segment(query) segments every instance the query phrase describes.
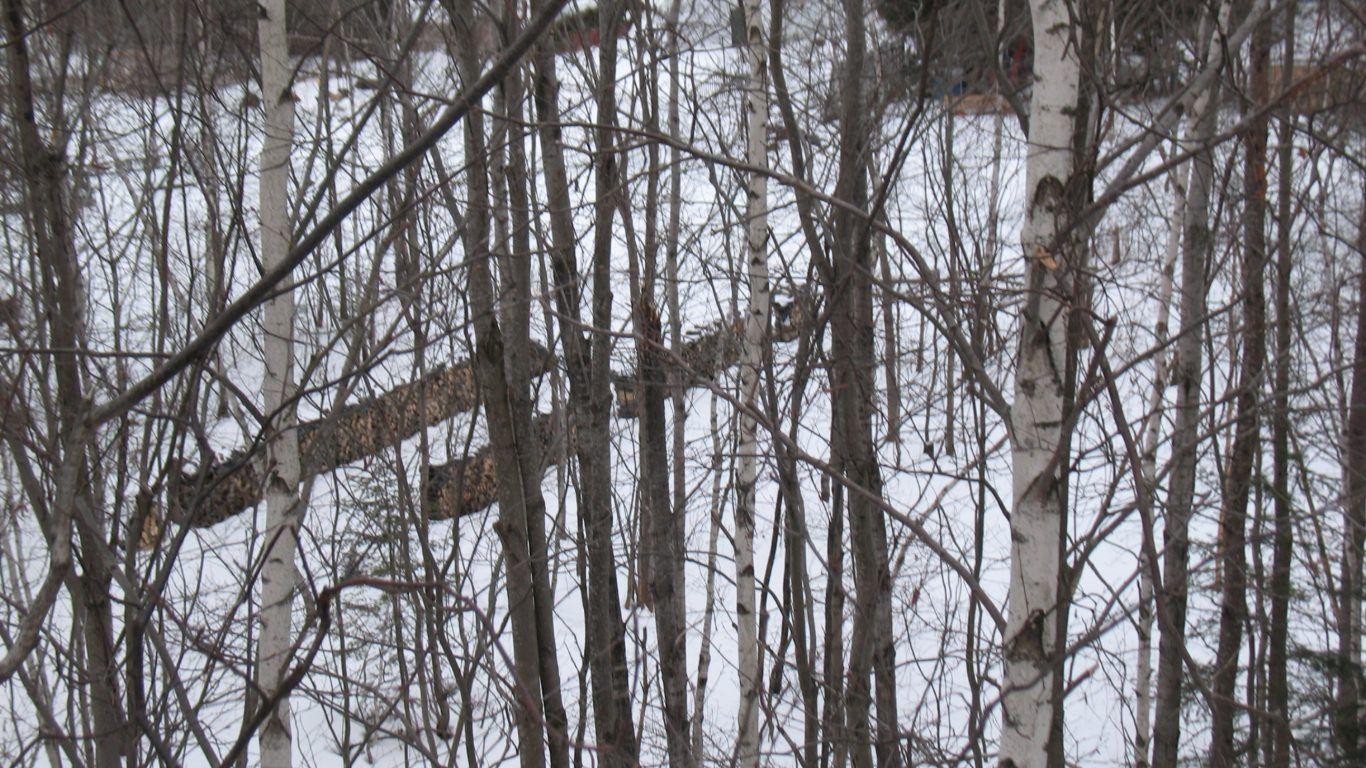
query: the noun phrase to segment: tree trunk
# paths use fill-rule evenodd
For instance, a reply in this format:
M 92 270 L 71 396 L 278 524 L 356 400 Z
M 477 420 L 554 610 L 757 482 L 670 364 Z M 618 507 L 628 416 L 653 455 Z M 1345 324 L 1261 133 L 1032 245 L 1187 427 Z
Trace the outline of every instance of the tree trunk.
M 1067 444 L 1063 431 L 1068 386 L 1064 372 L 1069 370 L 1068 312 L 1063 302 L 1071 297 L 1077 256 L 1070 244 L 1075 117 L 1080 97 L 1080 67 L 1066 3 L 1061 0 L 1031 0 L 1034 35 L 1034 81 L 1029 124 L 1029 151 L 1026 163 L 1026 208 L 1022 242 L 1026 260 L 1026 290 L 1022 312 L 1015 399 L 1012 410 L 1013 500 L 1011 522 L 1011 570 L 1004 655 L 1001 767 L 1040 768 L 1048 764 L 1055 712 L 1063 706 L 1054 677 L 1061 673 L 1064 649 L 1058 639 L 1059 586 L 1063 577 L 1064 490 L 1062 476 L 1069 457 L 1059 455 Z
M 610 418 L 611 412 L 610 358 L 612 345 L 612 229 L 622 175 L 619 170 L 615 136 L 616 110 L 617 35 L 603 34 L 599 49 L 594 175 L 595 183 L 592 281 L 591 346 L 586 397 L 582 400 L 578 422 L 581 472 L 580 507 L 587 533 L 590 617 L 590 644 L 592 656 L 594 712 L 600 748 L 608 750 L 603 756 L 606 766 L 631 765 L 637 761 L 638 745 L 635 735 L 626 658 L 625 625 L 621 614 L 614 549 Z M 598 6 L 600 30 L 615 31 L 623 18 L 624 5 L 617 0 L 608 0 Z
M 754 541 L 756 486 L 759 458 L 756 414 L 760 411 L 759 386 L 765 351 L 771 300 L 767 259 L 767 177 L 759 170 L 749 172 L 746 179 L 746 269 L 749 294 L 739 375 L 740 399 L 735 540 L 737 652 L 740 687 L 737 744 L 739 768 L 757 768 L 759 752 L 759 702 L 761 683 L 755 595 Z M 759 0 L 745 0 L 743 8 L 746 37 L 745 55 L 748 67 L 743 114 L 746 123 L 747 163 L 757 169 L 768 168 L 767 147 L 768 104 L 767 93 L 767 60 Z
M 710 433 L 712 441 L 712 480 L 708 544 L 706 552 L 706 582 L 704 596 L 704 603 L 692 721 L 691 750 L 698 764 L 702 764 L 704 755 L 703 742 L 704 705 L 708 687 L 712 640 L 715 612 L 715 585 L 717 569 L 717 547 L 722 518 L 723 439 L 717 416 L 719 398 L 713 392 L 710 411 Z
M 1271 603 L 1268 643 L 1267 703 L 1269 735 L 1267 765 L 1271 768 L 1289 768 L 1291 735 L 1287 673 L 1288 617 L 1294 549 L 1294 535 L 1289 470 L 1290 413 L 1289 408 L 1290 374 L 1293 355 L 1291 303 L 1293 199 L 1292 190 L 1294 126 L 1287 111 L 1281 118 L 1278 135 L 1278 195 L 1275 317 L 1274 409 L 1272 414 L 1274 549 L 1269 591 Z M 1297 1 L 1287 3 L 1280 89 L 1288 90 L 1293 80 Z
M 846 591 L 843 584 L 844 556 L 844 493 L 842 485 L 835 484 L 833 489 L 830 522 L 827 530 L 826 561 L 825 607 L 822 645 L 824 650 L 822 668 L 824 696 L 824 706 L 822 716 L 822 741 L 821 768 L 845 768 L 849 739 L 844 723 L 844 646 L 843 635 Z
M 644 547 L 648 552 L 648 595 L 653 604 L 656 623 L 668 746 L 671 765 L 687 766 L 689 762 L 687 700 L 685 589 L 683 579 L 684 532 L 681 508 L 675 511 L 670 498 L 670 468 L 668 454 L 665 403 L 668 370 L 662 324 L 653 296 L 653 287 L 643 286 L 640 304 L 634 314 L 637 335 L 639 410 L 638 419 L 643 505 L 647 535 Z
M 1157 456 L 1165 407 L 1165 393 L 1170 381 L 1172 360 L 1165 350 L 1168 340 L 1171 302 L 1173 294 L 1176 262 L 1180 252 L 1181 220 L 1186 198 L 1184 167 L 1173 170 L 1170 178 L 1174 201 L 1165 257 L 1158 292 L 1158 313 L 1155 325 L 1155 343 L 1161 351 L 1155 356 L 1153 390 L 1143 441 L 1142 467 L 1143 477 L 1138 480 L 1153 488 L 1157 482 Z M 1134 757 L 1137 768 L 1147 768 L 1150 758 L 1152 699 L 1152 634 L 1154 623 L 1154 589 L 1150 563 L 1145 555 L 1140 555 L 1138 625 L 1139 655 L 1137 665 Z M 1152 530 L 1143 532 L 1144 537 L 1152 536 Z
M 1262 110 L 1250 123 L 1245 135 L 1242 287 L 1242 367 L 1236 400 L 1235 436 L 1227 473 L 1225 501 L 1219 532 L 1222 582 L 1218 648 L 1213 678 L 1211 765 L 1215 768 L 1229 768 L 1239 762 L 1235 734 L 1236 716 L 1241 707 L 1235 695 L 1244 629 L 1248 616 L 1246 538 L 1247 511 L 1260 445 L 1260 414 L 1265 356 L 1265 313 L 1264 274 L 1267 257 L 1266 234 L 1266 162 L 1268 115 Z M 1268 75 L 1271 29 L 1269 21 L 1261 21 L 1252 38 L 1250 54 L 1250 112 L 1260 110 L 1269 100 Z
M 632 315 L 637 361 L 634 389 L 637 422 L 642 534 L 640 547 L 641 605 L 654 612 L 666 741 L 670 764 L 686 768 L 691 762 L 687 704 L 686 631 L 683 510 L 671 502 L 666 398 L 669 392 L 670 370 L 656 290 L 659 280 L 661 181 L 663 175 L 659 143 L 652 142 L 646 146 L 647 157 L 643 247 L 639 251 L 628 245 L 632 286 Z M 646 60 L 640 63 L 645 128 L 653 133 L 659 133 L 658 101 L 660 61 L 666 53 L 646 46 L 638 51 Z M 630 239 L 633 227 L 629 205 L 622 208 L 624 227 Z M 665 235 L 674 241 L 672 280 L 677 276 L 676 228 Z M 655 31 L 651 23 L 640 30 L 643 40 Z M 629 199 L 629 191 L 621 191 L 622 198 Z
M 602 759 L 607 766 L 625 766 L 634 763 L 638 751 L 631 714 L 625 657 L 625 627 L 621 617 L 612 540 L 613 519 L 610 454 L 611 245 L 616 160 L 611 125 L 615 123 L 616 37 L 606 34 L 601 44 L 597 142 L 592 324 L 593 342 L 590 346 L 583 337 L 571 199 L 563 154 L 554 48 L 540 45 L 535 52 L 535 94 L 552 233 L 551 259 L 557 309 L 561 317 L 560 338 L 568 375 L 571 431 L 580 465 L 579 509 L 588 533 L 587 615 L 594 719 Z M 598 9 L 603 29 L 614 29 L 622 11 L 619 3 L 607 1 Z
M 545 764 L 545 744 L 536 599 L 528 530 L 529 517 L 545 518 L 544 501 L 541 492 L 540 443 L 531 432 L 529 382 L 524 349 L 520 355 L 512 352 L 518 342 L 505 343 L 499 317 L 490 265 L 489 223 L 491 216 L 486 144 L 483 114 L 473 109 L 465 121 L 465 158 L 469 200 L 464 233 L 469 276 L 469 297 L 476 342 L 475 358 L 489 436 L 499 518 L 495 528 L 503 545 L 507 578 L 507 604 L 511 621 L 514 674 L 518 690 L 513 693 L 519 759 L 523 768 L 538 768 Z M 477 12 L 472 2 L 449 3 L 461 48 L 459 55 L 463 79 L 470 83 L 479 76 L 480 51 L 475 31 Z M 517 322 L 513 334 L 526 327 Z M 522 306 L 516 312 L 528 312 L 529 308 Z
M 828 286 L 832 333 L 832 454 L 836 465 L 858 488 L 845 493 L 855 574 L 855 601 L 845 704 L 845 736 L 854 768 L 870 768 L 875 763 L 882 768 L 900 765 L 900 754 L 896 709 L 894 636 L 891 619 L 891 580 L 888 568 L 886 524 L 882 511 L 869 498 L 881 495 L 881 478 L 873 439 L 872 414 L 876 395 L 874 377 L 876 369 L 872 291 L 872 251 L 867 218 L 841 207 L 833 212 L 834 258 L 832 280 Z M 863 0 L 843 0 L 847 45 L 842 77 L 839 158 L 835 197 L 861 210 L 866 209 L 869 141 L 868 100 L 864 92 L 866 64 L 866 18 Z M 869 715 L 876 697 L 876 728 L 869 730 Z
M 651 496 L 656 500 L 652 512 L 654 563 L 652 591 L 657 601 L 656 620 L 665 702 L 666 729 L 671 766 L 690 768 L 696 764 L 688 718 L 687 623 L 687 594 L 684 565 L 686 554 L 686 475 L 684 467 L 686 403 L 677 366 L 668 365 L 662 350 L 664 328 L 656 326 L 657 338 L 646 359 L 652 364 L 644 394 L 645 419 L 653 425 L 648 436 L 658 444 L 651 448 L 651 481 L 656 487 Z M 666 257 L 665 288 L 670 319 L 670 336 L 673 349 L 681 346 L 682 322 L 678 292 L 682 194 L 682 172 L 679 149 L 675 146 L 670 149 L 670 167 L 668 217 L 664 238 Z M 680 130 L 679 57 L 679 0 L 673 1 L 666 21 L 667 53 L 670 69 L 667 135 L 677 138 Z M 665 446 L 665 395 L 667 391 L 672 404 L 672 467 Z M 656 76 L 652 87 L 658 92 L 658 62 L 651 67 Z M 657 166 L 657 156 L 652 156 L 652 165 Z
M 551 579 L 546 521 L 548 515 L 541 485 L 548 447 L 535 416 L 531 379 L 548 369 L 549 352 L 532 342 L 530 326 L 531 294 L 530 169 L 526 155 L 525 130 L 522 126 L 526 91 L 522 71 L 515 68 L 503 84 L 508 114 L 508 184 L 512 226 L 511 269 L 507 270 L 504 305 L 508 319 L 506 360 L 508 383 L 512 392 L 513 424 L 517 440 L 518 476 L 523 488 L 524 516 L 535 609 L 539 680 L 551 768 L 568 768 L 567 718 L 560 688 L 559 660 L 554 625 L 554 592 Z M 516 2 L 506 0 L 504 9 L 505 21 L 515 35 L 521 29 Z
M 1161 623 L 1152 759 L 1154 768 L 1177 768 L 1181 735 L 1182 699 L 1188 576 L 1189 538 L 1198 450 L 1204 325 L 1206 321 L 1206 269 L 1214 246 L 1209 217 L 1214 168 L 1208 147 L 1216 131 L 1219 78 L 1213 78 L 1209 87 L 1197 97 L 1191 111 L 1191 144 L 1203 150 L 1193 157 L 1183 219 L 1180 295 L 1180 329 L 1177 340 L 1173 384 L 1177 388 L 1172 443 L 1171 465 L 1164 520 L 1163 585 L 1167 620 Z M 1217 30 L 1231 13 L 1231 0 L 1223 1 L 1216 21 L 1206 16 L 1201 37 L 1207 49 L 1205 60 L 1210 65 L 1222 60 L 1221 37 Z
M 55 492 L 45 534 L 51 536 L 48 573 L 21 626 L 19 635 L 0 661 L 1 680 L 16 672 L 39 641 L 41 626 L 64 583 L 69 591 L 75 633 L 84 649 L 84 676 L 87 686 L 94 764 L 100 768 L 112 768 L 134 751 L 120 695 L 111 597 L 112 565 L 106 558 L 107 535 L 92 493 L 91 470 L 86 454 L 93 433 L 84 422 L 88 412 L 80 351 L 86 346 L 86 301 L 76 243 L 72 208 L 67 189 L 67 162 L 64 146 L 47 144 L 39 127 L 29 53 L 30 28 L 20 0 L 7 0 L 4 9 L 7 43 L 8 83 L 13 108 L 10 117 L 16 127 L 23 176 L 25 205 L 31 222 L 44 314 L 55 353 L 53 363 L 57 394 L 51 443 L 62 446 L 61 454 L 52 458 Z M 80 537 L 80 574 L 70 573 L 72 519 Z
M 1344 439 L 1344 552 L 1340 582 L 1338 669 L 1338 686 L 1334 724 L 1335 734 L 1344 764 L 1360 764 L 1366 757 L 1366 740 L 1363 736 L 1362 677 L 1362 615 L 1363 549 L 1366 544 L 1366 206 L 1362 207 L 1356 248 L 1361 261 L 1358 297 L 1358 321 L 1356 333 L 1351 393 Z
M 291 292 L 280 292 L 264 302 L 262 326 L 265 362 L 264 411 L 272 417 L 267 440 L 265 475 L 267 513 L 261 583 L 260 631 L 257 654 L 257 680 L 264 697 L 276 696 L 286 670 L 292 643 L 292 604 L 298 584 L 295 555 L 303 510 L 299 500 L 300 454 L 294 415 L 293 349 L 294 301 Z M 294 122 L 294 98 L 283 0 L 264 0 L 259 21 L 262 102 L 266 115 L 261 153 L 260 186 L 261 251 L 263 267 L 269 271 L 285 259 L 293 242 L 289 209 L 290 155 Z M 292 726 L 288 698 L 283 696 L 263 725 L 259 737 L 260 763 L 268 768 L 288 768 L 292 762 Z

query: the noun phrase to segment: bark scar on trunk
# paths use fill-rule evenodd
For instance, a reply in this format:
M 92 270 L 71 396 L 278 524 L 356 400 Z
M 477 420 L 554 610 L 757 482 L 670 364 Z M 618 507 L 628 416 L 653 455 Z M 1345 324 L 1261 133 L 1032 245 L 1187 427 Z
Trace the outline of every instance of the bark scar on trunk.
M 1014 637 L 1010 639 L 1006 650 L 1007 656 L 1018 659 L 1042 662 L 1047 660 L 1048 655 L 1045 651 L 1043 639 L 1045 628 L 1046 611 L 1037 609 L 1032 611 Z

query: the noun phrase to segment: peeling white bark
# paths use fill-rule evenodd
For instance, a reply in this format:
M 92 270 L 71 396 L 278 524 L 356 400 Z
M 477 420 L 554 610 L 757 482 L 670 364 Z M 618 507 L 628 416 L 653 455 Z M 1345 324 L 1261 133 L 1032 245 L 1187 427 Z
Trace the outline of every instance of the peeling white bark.
M 767 234 L 767 175 L 757 170 L 750 173 L 746 182 L 746 254 L 749 300 L 739 374 L 741 402 L 735 544 L 740 704 L 737 750 L 739 768 L 756 768 L 758 764 L 760 674 L 759 670 L 753 541 L 754 537 L 755 496 L 759 452 L 757 433 L 758 390 L 771 305 L 766 246 Z M 743 7 L 746 30 L 746 56 L 748 68 L 744 107 L 747 130 L 747 162 L 756 169 L 767 169 L 767 54 L 761 26 L 762 20 L 759 0 L 745 0 Z
M 1073 112 L 1079 100 L 1080 72 L 1067 6 L 1063 0 L 1031 0 L 1034 35 L 1034 79 L 1026 170 L 1026 214 L 1021 242 L 1026 259 L 1026 288 L 1012 424 L 1013 491 L 1011 571 L 1004 657 L 1004 690 L 1000 766 L 1018 768 L 1045 768 L 1053 714 L 1053 677 L 1057 663 L 1056 632 L 1064 507 L 1058 455 L 1062 442 L 1067 341 L 1068 255 L 1061 236 L 1067 224 L 1067 183 L 1073 172 Z
M 299 499 L 300 460 L 293 401 L 293 368 L 294 299 L 291 292 L 281 292 L 264 302 L 263 315 L 265 373 L 263 389 L 265 413 L 275 415 L 267 445 L 265 558 L 261 570 L 260 634 L 257 651 L 257 681 L 265 697 L 274 696 L 284 676 L 292 641 L 292 602 L 299 578 L 294 560 L 301 514 Z M 259 28 L 262 101 L 265 112 L 265 129 L 261 152 L 260 189 L 261 260 L 266 271 L 278 266 L 287 256 L 292 242 L 288 208 L 289 160 L 294 122 L 294 99 L 289 82 L 291 71 L 287 43 L 284 0 L 259 0 L 260 12 Z M 259 738 L 261 765 L 267 768 L 288 768 L 292 762 L 292 734 L 288 697 L 283 697 L 263 726 Z

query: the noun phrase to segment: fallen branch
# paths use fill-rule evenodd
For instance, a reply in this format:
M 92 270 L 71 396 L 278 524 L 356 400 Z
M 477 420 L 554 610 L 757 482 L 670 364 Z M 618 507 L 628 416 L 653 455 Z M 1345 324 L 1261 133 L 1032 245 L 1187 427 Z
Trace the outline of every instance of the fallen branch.
M 449 520 L 481 512 L 489 508 L 497 499 L 498 488 L 492 446 L 486 445 L 464 458 L 430 467 L 424 485 L 431 520 Z M 556 436 L 553 417 L 548 414 L 539 414 L 533 418 L 533 433 L 537 440 L 542 472 L 559 462 L 559 452 L 554 449 Z
M 466 458 L 430 467 L 424 488 L 432 520 L 448 520 L 479 513 L 489 508 L 497 500 L 497 482 L 491 446 L 485 446 Z M 691 338 L 675 356 L 668 356 L 666 364 L 682 366 L 685 372 L 684 387 L 691 388 L 712 383 L 720 372 L 738 363 L 744 323 L 739 320 L 720 320 Z M 813 297 L 800 291 L 790 302 L 775 301 L 773 339 L 780 342 L 791 342 L 810 329 L 816 316 Z M 533 430 L 538 439 L 542 473 L 561 459 L 561 452 L 555 449 L 558 436 L 552 415 L 538 414 L 533 421 Z M 613 374 L 617 400 L 617 415 L 621 418 L 636 418 L 636 374 Z
M 303 478 L 324 474 L 399 444 L 424 429 L 475 408 L 478 401 L 473 365 L 468 361 L 440 368 L 415 382 L 405 383 L 388 392 L 343 407 L 330 416 L 298 425 Z M 263 482 L 257 459 L 260 452 L 260 443 L 198 470 L 174 472 L 168 487 L 166 506 L 169 518 L 196 527 L 209 527 L 258 504 L 263 499 Z M 538 374 L 547 371 L 552 359 L 544 349 L 533 347 L 533 368 Z
M 740 358 L 744 327 L 743 317 L 719 320 L 691 337 L 677 353 L 677 360 L 667 360 L 666 364 L 681 365 L 684 373 L 683 386 L 689 389 L 714 381 L 721 372 L 737 364 Z M 815 316 L 813 297 L 800 289 L 793 299 L 785 303 L 779 300 L 773 301 L 773 339 L 780 342 L 791 342 L 810 329 Z M 613 374 L 613 383 L 616 393 L 618 418 L 636 418 L 637 375 L 633 372 L 625 374 Z
M 368 400 L 345 407 L 335 415 L 299 426 L 303 477 L 310 477 L 329 472 L 395 445 L 426 428 L 475 407 L 477 399 L 472 367 L 467 361 Z M 263 487 L 254 447 L 196 472 L 178 472 L 169 485 L 167 506 L 170 518 L 195 527 L 209 527 L 261 503 Z M 432 520 L 447 520 L 482 512 L 497 500 L 497 484 L 491 448 L 486 446 L 463 458 L 430 467 L 424 488 Z M 724 370 L 738 363 L 743 325 L 739 320 L 724 318 L 692 336 L 669 362 L 685 370 L 684 387 L 692 388 L 710 383 Z M 790 303 L 775 302 L 773 339 L 782 342 L 792 341 L 809 329 L 815 316 L 809 296 L 800 292 Z M 636 374 L 613 374 L 620 418 L 635 418 Z M 541 413 L 532 420 L 545 470 L 559 459 L 551 450 L 555 437 L 552 417 Z M 544 373 L 554 359 L 544 350 L 534 346 L 533 373 Z M 425 383 L 428 409 L 425 415 L 420 414 L 420 395 Z

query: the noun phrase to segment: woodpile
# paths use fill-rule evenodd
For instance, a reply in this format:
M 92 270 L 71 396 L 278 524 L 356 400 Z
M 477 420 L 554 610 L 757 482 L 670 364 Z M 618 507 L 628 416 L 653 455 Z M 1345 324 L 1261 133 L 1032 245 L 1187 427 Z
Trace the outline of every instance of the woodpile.
M 1002 95 L 995 93 L 970 93 L 951 97 L 947 101 L 947 106 L 956 115 L 962 116 L 967 115 L 977 116 L 995 114 L 1007 114 L 1011 108 L 1007 99 Z
M 744 329 L 743 317 L 722 319 L 692 335 L 675 354 L 666 354 L 665 363 L 669 365 L 681 364 L 684 374 L 683 383 L 687 389 L 713 382 L 721 372 L 737 364 L 741 354 Z M 788 302 L 774 297 L 772 339 L 784 343 L 793 341 L 810 329 L 815 316 L 815 298 L 805 289 L 799 289 Z M 613 383 L 616 393 L 618 418 L 636 418 L 636 373 L 613 374 Z

